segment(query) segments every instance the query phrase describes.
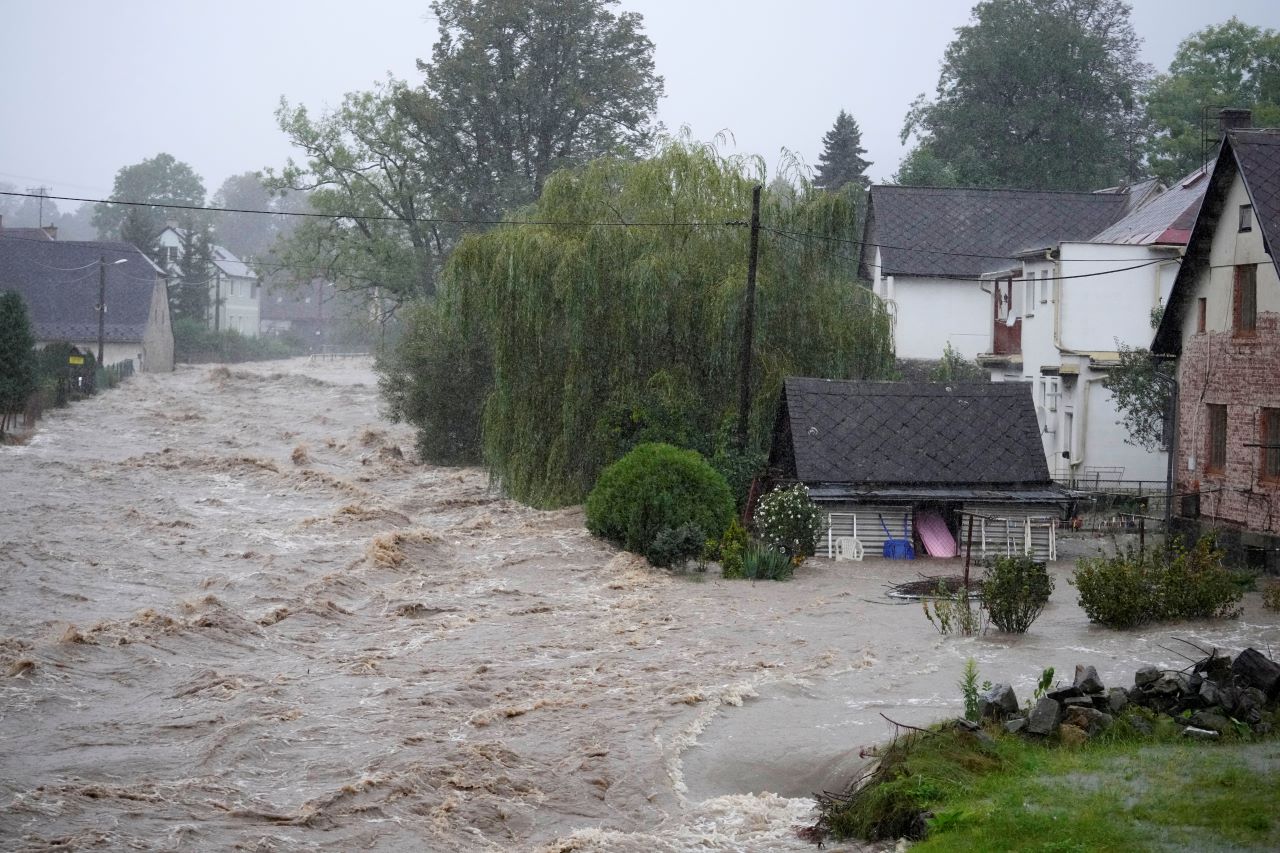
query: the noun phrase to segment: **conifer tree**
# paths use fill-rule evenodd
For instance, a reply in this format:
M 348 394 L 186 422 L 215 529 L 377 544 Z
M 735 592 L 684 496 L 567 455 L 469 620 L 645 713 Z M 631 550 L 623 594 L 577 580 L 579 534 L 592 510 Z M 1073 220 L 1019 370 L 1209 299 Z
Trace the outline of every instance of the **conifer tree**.
M 28 398 L 36 389 L 35 372 L 34 340 L 24 302 L 18 293 L 0 293 L 0 437 L 4 434 L 6 426 L 12 414 L 22 410 Z
M 865 172 L 872 163 L 862 158 L 866 151 L 862 146 L 860 129 L 854 118 L 845 111 L 841 110 L 832 129 L 823 137 L 823 150 L 819 158 L 819 166 L 814 181 L 815 186 L 833 192 L 850 183 L 854 183 L 866 190 L 871 183 Z

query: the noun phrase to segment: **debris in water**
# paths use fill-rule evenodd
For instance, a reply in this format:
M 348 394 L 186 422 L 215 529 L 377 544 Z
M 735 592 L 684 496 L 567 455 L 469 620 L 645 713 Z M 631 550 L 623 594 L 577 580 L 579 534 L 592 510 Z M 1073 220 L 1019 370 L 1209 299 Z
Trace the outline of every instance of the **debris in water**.
M 292 450 L 291 459 L 294 465 L 307 465 L 310 461 L 307 445 L 304 443 L 300 443 Z

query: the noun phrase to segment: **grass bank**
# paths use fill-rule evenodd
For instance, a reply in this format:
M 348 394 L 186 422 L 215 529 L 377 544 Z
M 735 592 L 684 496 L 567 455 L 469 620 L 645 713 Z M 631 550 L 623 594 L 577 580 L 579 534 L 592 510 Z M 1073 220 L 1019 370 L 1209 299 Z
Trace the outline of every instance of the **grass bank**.
M 984 736 L 949 727 L 926 735 L 914 732 L 885 748 L 878 776 L 850 800 L 826 801 L 821 827 L 837 837 L 926 836 L 913 851 L 996 851 L 1000 850 L 1083 851 L 1122 849 L 1127 851 L 1280 850 L 1280 740 L 1195 743 L 1179 736 L 1172 721 L 1151 719 L 1157 730 L 1153 736 L 1140 735 L 1121 719 L 1111 732 L 1074 747 L 991 732 Z

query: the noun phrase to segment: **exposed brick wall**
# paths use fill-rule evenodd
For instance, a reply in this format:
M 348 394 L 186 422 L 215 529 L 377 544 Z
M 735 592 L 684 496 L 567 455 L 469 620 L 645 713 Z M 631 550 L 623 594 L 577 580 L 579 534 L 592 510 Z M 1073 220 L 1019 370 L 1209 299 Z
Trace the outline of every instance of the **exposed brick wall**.
M 1175 461 L 1176 493 L 1183 494 L 1201 490 L 1200 521 L 1275 536 L 1280 535 L 1280 483 L 1261 478 L 1261 449 L 1242 446 L 1260 442 L 1261 407 L 1280 408 L 1280 313 L 1260 313 L 1254 337 L 1235 337 L 1230 331 L 1193 335 L 1184 340 L 1179 366 L 1178 452 Z M 1227 405 L 1226 468 L 1219 474 L 1204 471 L 1208 456 L 1208 404 Z M 1188 469 L 1188 457 L 1195 456 L 1194 469 Z

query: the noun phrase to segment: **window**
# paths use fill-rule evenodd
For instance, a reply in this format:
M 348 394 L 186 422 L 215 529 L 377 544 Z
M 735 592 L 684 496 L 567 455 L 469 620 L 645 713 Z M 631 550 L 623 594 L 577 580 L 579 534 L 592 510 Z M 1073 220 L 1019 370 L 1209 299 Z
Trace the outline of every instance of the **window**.
M 1206 472 L 1220 473 L 1224 470 L 1226 461 L 1227 409 L 1225 405 L 1209 404 L 1207 408 L 1208 432 L 1208 444 L 1206 456 Z
M 1049 271 L 1046 269 L 1040 271 L 1040 278 L 1039 282 L 1040 292 L 1039 302 L 1043 303 L 1048 303 L 1049 281 Z
M 1207 325 L 1207 297 L 1201 297 L 1197 299 L 1197 334 L 1202 334 L 1206 333 Z
M 1248 204 L 1244 204 L 1239 206 L 1239 223 L 1238 232 L 1243 233 L 1252 231 L 1252 206 Z
M 1235 267 L 1235 280 L 1233 304 L 1233 327 L 1236 334 L 1253 334 L 1256 330 L 1257 308 L 1256 295 L 1256 265 L 1241 265 Z
M 1262 408 L 1261 415 L 1259 442 L 1262 446 L 1261 451 L 1261 470 L 1263 478 L 1269 480 L 1280 480 L 1280 408 Z

